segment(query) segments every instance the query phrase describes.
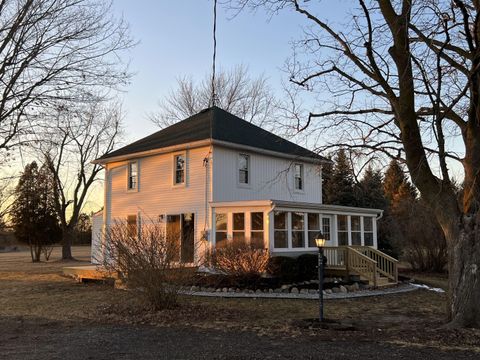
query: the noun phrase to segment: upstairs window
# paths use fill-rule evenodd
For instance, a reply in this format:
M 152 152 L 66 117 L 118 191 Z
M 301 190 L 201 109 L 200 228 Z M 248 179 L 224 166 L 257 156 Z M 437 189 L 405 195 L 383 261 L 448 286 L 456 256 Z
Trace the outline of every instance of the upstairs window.
M 303 165 L 301 164 L 296 163 L 294 166 L 294 178 L 295 190 L 303 190 L 303 185 L 304 187 L 303 180 Z
M 128 165 L 128 181 L 127 186 L 128 190 L 136 190 L 138 185 L 138 163 L 136 162 L 130 162 Z
M 239 183 L 242 184 L 249 184 L 249 175 L 250 159 L 249 155 L 243 154 L 239 154 L 238 165 L 238 169 Z
M 185 182 L 185 155 L 181 154 L 177 155 L 175 155 L 174 160 L 174 183 L 175 185 L 184 184 Z

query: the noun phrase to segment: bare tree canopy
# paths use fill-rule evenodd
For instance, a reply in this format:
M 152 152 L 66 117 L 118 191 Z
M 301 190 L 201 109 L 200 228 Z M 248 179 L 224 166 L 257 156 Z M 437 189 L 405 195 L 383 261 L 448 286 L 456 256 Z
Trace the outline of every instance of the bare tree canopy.
M 251 77 L 246 66 L 240 65 L 229 71 L 220 71 L 215 78 L 216 105 L 227 111 L 259 126 L 263 125 L 268 122 L 274 117 L 276 109 L 276 101 L 265 76 Z M 207 75 L 203 80 L 197 83 L 190 77 L 178 78 L 176 86 L 167 97 L 159 102 L 160 110 L 150 115 L 150 119 L 161 128 L 166 127 L 193 115 L 206 108 L 212 106 L 212 84 L 211 75 Z
M 0 150 L 6 155 L 5 151 L 23 141 L 21 136 L 35 131 L 35 125 L 43 116 L 43 110 L 58 102 L 83 102 L 93 99 L 106 98 L 109 91 L 126 83 L 130 77 L 126 65 L 121 60 L 121 52 L 131 47 L 133 43 L 128 33 L 128 25 L 121 19 L 117 19 L 112 15 L 111 2 L 107 0 L 2 0 L 0 5 Z
M 308 25 L 305 29 L 305 38 L 295 44 L 294 53 L 287 65 L 292 85 L 316 95 L 317 104 L 305 118 L 302 128 L 313 127 L 325 133 L 324 138 L 331 140 L 326 147 L 342 146 L 357 149 L 368 155 L 380 153 L 402 161 L 407 165 L 413 182 L 435 214 L 445 234 L 449 247 L 450 299 L 448 309 L 451 326 L 469 326 L 480 327 L 480 309 L 477 304 L 480 293 L 480 68 L 480 2 L 475 0 L 356 0 L 345 14 L 345 23 L 336 24 L 323 17 L 321 7 L 331 5 L 328 1 L 317 2 L 293 0 L 241 0 L 232 2 L 237 8 L 266 6 L 270 11 L 294 10 Z M 451 177 L 452 160 L 463 168 L 464 189 L 463 204 L 458 203 Z
M 63 242 L 62 259 L 72 258 L 71 245 L 79 219 L 93 183 L 97 181 L 102 168 L 99 164 L 93 164 L 92 161 L 109 152 L 115 147 L 119 132 L 122 115 L 120 106 L 115 103 L 95 102 L 73 109 L 64 109 L 54 114 L 49 122 L 49 126 L 44 129 L 44 133 L 40 135 L 43 141 L 39 142 L 41 152 L 47 160 L 47 164 L 53 176 L 55 183 L 55 205 L 61 224 Z

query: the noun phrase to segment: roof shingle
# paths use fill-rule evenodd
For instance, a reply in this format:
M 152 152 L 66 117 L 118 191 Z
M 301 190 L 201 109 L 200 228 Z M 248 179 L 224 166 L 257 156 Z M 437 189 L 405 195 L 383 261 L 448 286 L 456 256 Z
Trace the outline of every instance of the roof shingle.
M 123 156 L 161 148 L 209 139 L 221 141 L 258 148 L 285 154 L 302 157 L 307 157 L 319 160 L 327 160 L 327 159 L 311 151 L 293 143 L 242 119 L 224 110 L 217 107 L 210 107 L 186 119 L 103 156 L 97 160 L 103 160 L 115 157 Z

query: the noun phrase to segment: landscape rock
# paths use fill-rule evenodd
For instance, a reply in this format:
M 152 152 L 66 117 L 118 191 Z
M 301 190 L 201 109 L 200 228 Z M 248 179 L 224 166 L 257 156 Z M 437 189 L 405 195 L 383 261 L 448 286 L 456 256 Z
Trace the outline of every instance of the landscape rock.
M 346 293 L 349 291 L 342 285 L 341 284 L 339 288 L 341 293 Z
M 326 292 L 324 293 L 331 294 L 332 294 L 333 290 L 332 292 L 332 289 L 328 289 L 324 290 Z
M 338 287 L 334 287 L 330 290 L 334 293 L 340 293 L 340 288 Z
M 308 289 L 301 289 L 300 292 L 300 294 L 308 294 Z
M 194 285 L 195 286 L 191 286 L 190 289 L 190 291 L 194 292 L 199 291 L 199 287 Z
M 290 291 L 290 293 L 294 294 L 298 294 L 299 292 L 298 288 L 297 287 L 293 287 Z

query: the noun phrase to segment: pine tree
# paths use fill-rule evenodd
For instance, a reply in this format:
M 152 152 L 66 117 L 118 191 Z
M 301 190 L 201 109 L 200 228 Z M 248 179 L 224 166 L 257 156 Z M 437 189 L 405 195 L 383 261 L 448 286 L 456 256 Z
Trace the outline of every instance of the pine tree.
M 370 164 L 365 171 L 364 174 L 357 187 L 356 195 L 357 199 L 357 206 L 368 208 L 385 209 L 387 204 L 383 187 L 383 178 L 380 170 L 375 170 Z
M 353 171 L 347 157 L 345 150 L 340 149 L 335 159 L 335 164 L 332 172 L 330 178 L 325 184 L 324 190 L 325 194 L 325 203 L 328 204 L 348 206 L 356 206 L 356 199 L 354 191 L 354 180 Z
M 389 165 L 385 173 L 385 176 L 383 184 L 385 196 L 389 204 L 390 209 L 393 210 L 400 202 L 405 201 L 413 201 L 417 196 L 416 190 L 407 178 L 405 174 L 400 166 L 396 160 L 392 160 Z
M 36 161 L 26 166 L 20 178 L 14 194 L 15 199 L 12 205 L 11 218 L 16 238 L 21 242 L 28 244 L 31 252 L 32 262 L 38 262 L 42 252 L 46 247 L 58 241 L 61 234 L 57 215 L 54 207 L 53 184 L 53 178 L 45 165 L 39 169 Z

